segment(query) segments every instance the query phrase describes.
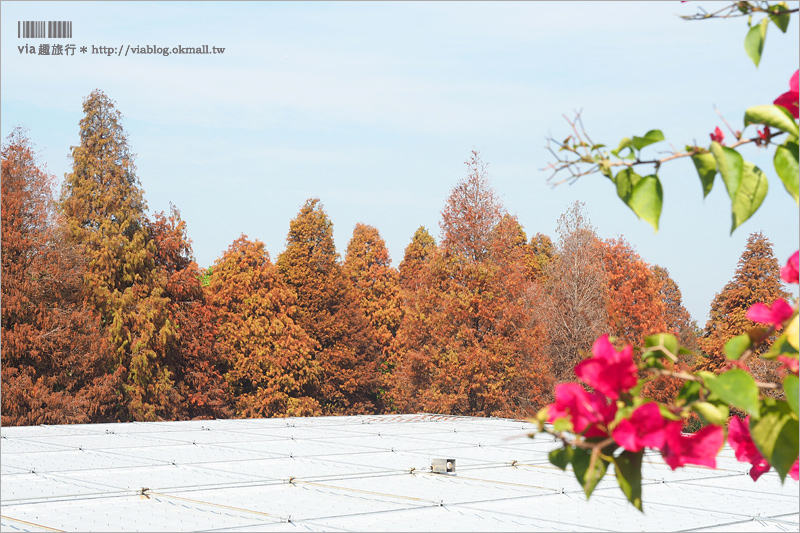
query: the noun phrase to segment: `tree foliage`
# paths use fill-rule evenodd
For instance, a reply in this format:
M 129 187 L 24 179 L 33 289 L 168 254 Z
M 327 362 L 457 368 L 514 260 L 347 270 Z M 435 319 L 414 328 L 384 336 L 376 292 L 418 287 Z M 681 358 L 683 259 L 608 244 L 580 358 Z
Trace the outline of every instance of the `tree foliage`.
M 782 287 L 780 275 L 780 266 L 772 251 L 772 243 L 760 232 L 750 233 L 743 253 L 740 257 L 733 277 L 715 297 L 712 301 L 708 320 L 700 338 L 700 346 L 707 359 L 698 362 L 698 368 L 709 371 L 720 372 L 726 367 L 725 342 L 743 333 L 757 325 L 745 317 L 748 308 L 761 301 L 771 305 L 777 298 L 788 299 L 789 295 Z M 756 358 L 750 358 L 748 362 L 752 373 L 759 379 L 768 379 L 775 371 L 776 364 Z M 771 344 L 771 340 L 762 345 L 755 355 L 764 353 Z
M 435 240 L 424 226 L 420 226 L 415 232 L 410 243 L 404 251 L 404 257 L 399 266 L 399 282 L 401 287 L 407 291 L 411 291 L 418 287 L 422 281 L 428 264 L 437 246 Z
M 231 244 L 225 254 L 215 262 L 208 287 L 209 300 L 219 318 L 217 345 L 226 367 L 225 378 L 235 399 L 235 415 L 242 417 L 298 416 L 318 415 L 321 411 L 316 395 L 319 384 L 320 366 L 312 359 L 317 344 L 297 323 L 297 301 L 293 292 L 278 276 L 277 267 L 271 262 L 262 242 L 248 240 L 244 235 Z
M 148 221 L 148 230 L 155 247 L 154 261 L 156 270 L 154 280 L 163 290 L 163 296 L 168 299 L 167 312 L 175 332 L 165 345 L 164 361 L 172 370 L 177 389 L 181 399 L 176 416 L 181 419 L 214 418 L 226 418 L 230 413 L 228 406 L 230 400 L 227 385 L 221 373 L 223 361 L 220 355 L 220 347 L 216 345 L 217 319 L 215 311 L 207 302 L 201 279 L 203 274 L 193 259 L 191 243 L 186 234 L 186 223 L 181 219 L 179 210 L 172 206 L 168 217 L 164 212 L 156 213 L 152 221 Z
M 440 228 L 442 233 L 441 246 L 454 255 L 460 255 L 470 260 L 480 261 L 488 252 L 492 230 L 503 215 L 504 209 L 496 193 L 489 184 L 486 166 L 482 161 L 478 152 L 473 150 L 465 164 L 468 168 L 468 175 L 455 186 L 448 198 L 441 217 Z
M 6 140 L 2 147 L 2 309 L 2 425 L 13 425 L 80 423 L 114 420 L 121 403 L 116 393 L 120 376 L 114 373 L 112 355 L 100 318 L 82 299 L 82 278 L 85 272 L 84 258 L 67 241 L 62 222 L 55 211 L 52 190 L 53 177 L 38 167 L 31 143 L 19 127 Z
M 352 238 L 349 242 L 343 266 L 359 297 L 359 305 L 369 321 L 381 350 L 385 355 L 399 327 L 402 316 L 400 304 L 398 271 L 391 267 L 391 262 L 387 248 L 377 229 L 359 222 L 354 229 Z
M 603 256 L 606 284 L 608 295 L 606 299 L 609 322 L 609 332 L 628 344 L 642 344 L 647 336 L 666 330 L 665 309 L 659 295 L 661 285 L 648 264 L 641 259 L 628 242 L 621 238 L 603 241 Z
M 388 377 L 392 364 L 392 346 L 402 319 L 399 273 L 392 266 L 387 248 L 377 229 L 359 222 L 354 228 L 353 235 L 348 245 L 343 267 L 345 274 L 353 284 L 361 309 L 369 321 L 371 331 L 380 353 L 378 368 L 380 373 L 378 388 L 380 404 L 386 401 L 386 391 L 389 386 Z M 381 405 L 381 410 L 387 410 L 387 405 Z
M 87 258 L 84 288 L 87 299 L 98 309 L 115 351 L 117 368 L 121 368 L 124 374 L 124 392 L 128 409 L 127 418 L 137 420 L 173 419 L 180 410 L 181 399 L 175 386 L 173 375 L 163 358 L 175 336 L 174 324 L 170 319 L 164 290 L 155 277 L 155 246 L 147 231 L 146 206 L 126 134 L 121 125 L 121 114 L 105 94 L 97 89 L 85 99 L 83 105 L 84 117 L 80 122 L 80 144 L 72 148 L 72 172 L 67 175 L 62 189 L 61 204 L 72 240 Z
M 558 237 L 554 256 L 547 263 L 547 268 L 544 274 L 545 283 L 538 293 L 535 316 L 547 333 L 547 342 L 544 348 L 552 363 L 552 370 L 556 383 L 574 379 L 573 367 L 591 347 L 593 342 L 606 328 L 608 321 L 606 305 L 606 282 L 603 258 L 603 247 L 580 202 L 574 202 L 559 219 L 557 229 Z
M 653 273 L 659 283 L 659 298 L 664 306 L 664 318 L 666 325 L 666 331 L 676 336 L 681 346 L 694 353 L 699 352 L 698 327 L 688 311 L 683 305 L 681 290 L 666 268 L 656 265 L 652 267 Z
M 417 283 L 404 286 L 404 319 L 398 332 L 390 395 L 394 406 L 401 411 L 419 411 L 490 416 L 521 416 L 543 403 L 542 395 L 551 383 L 548 360 L 541 355 L 539 348 L 542 331 L 532 319 L 529 281 L 526 277 L 526 237 L 517 220 L 509 216 L 495 216 L 503 210 L 490 187 L 484 172 L 475 173 L 478 157 L 474 152 L 469 177 L 454 188 L 442 214 L 443 241 L 425 262 L 418 263 Z M 414 240 L 420 240 L 424 236 L 419 230 Z M 486 213 L 479 212 L 475 206 L 482 206 Z
M 320 386 L 317 398 L 325 414 L 375 413 L 379 408 L 377 404 L 379 347 L 369 327 L 369 321 L 359 305 L 359 297 L 338 259 L 333 240 L 333 226 L 318 199 L 309 199 L 301 208 L 296 218 L 291 221 L 285 250 L 278 258 L 277 265 L 281 278 L 298 294 L 298 323 L 318 345 L 312 356 L 321 368 Z
M 526 256 L 527 268 L 527 274 L 529 279 L 537 281 L 543 284 L 547 284 L 546 275 L 551 263 L 556 255 L 556 249 L 550 237 L 542 233 L 538 233 L 531 238 Z

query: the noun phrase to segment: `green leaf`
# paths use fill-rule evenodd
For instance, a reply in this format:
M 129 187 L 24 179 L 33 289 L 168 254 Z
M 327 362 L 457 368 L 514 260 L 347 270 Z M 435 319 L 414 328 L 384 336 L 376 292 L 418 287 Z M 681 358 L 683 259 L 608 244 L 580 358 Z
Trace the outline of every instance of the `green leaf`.
M 750 107 L 745 111 L 744 122 L 745 127 L 751 124 L 764 124 L 779 129 L 797 138 L 800 133 L 800 129 L 791 114 L 784 107 L 771 104 Z
M 622 150 L 626 148 L 630 149 L 632 143 L 631 139 L 626 137 L 621 140 L 619 145 L 617 149 L 611 151 L 612 154 L 619 157 L 624 157 L 619 155 Z
M 718 142 L 713 141 L 710 148 L 716 160 L 718 168 L 726 187 L 729 197 L 733 200 L 740 185 L 742 177 L 743 165 L 744 162 L 742 156 L 735 150 L 721 146 Z
M 732 202 L 732 221 L 731 234 L 740 225 L 747 220 L 756 212 L 763 202 L 768 190 L 768 181 L 766 177 L 760 169 L 752 163 L 745 161 L 743 164 L 743 168 L 741 181 L 735 196 Z
M 659 130 L 650 130 L 642 137 L 634 136 L 631 142 L 632 146 L 637 150 L 640 150 L 648 145 L 656 143 L 664 140 L 664 134 Z
M 752 376 L 747 372 L 740 369 L 733 369 L 717 376 L 713 379 L 706 379 L 706 385 L 710 391 L 717 395 L 720 399 L 745 411 L 755 418 L 759 417 L 759 390 Z
M 617 194 L 627 205 L 633 192 L 633 187 L 641 180 L 641 176 L 637 174 L 629 167 L 620 171 L 616 176 L 615 181 L 617 188 Z
M 724 349 L 726 357 L 731 360 L 738 360 L 741 356 L 752 344 L 750 337 L 746 333 L 732 338 L 725 343 Z
M 573 424 L 569 418 L 562 417 L 555 420 L 553 424 L 553 430 L 556 432 L 573 432 Z
M 641 218 L 653 226 L 656 232 L 658 231 L 658 226 L 663 200 L 663 190 L 659 178 L 655 175 L 649 175 L 640 179 L 633 188 L 628 204 L 631 209 Z
M 800 414 L 800 408 L 798 396 L 799 394 L 799 382 L 798 377 L 793 374 L 788 374 L 784 381 L 783 385 L 788 405 L 791 407 L 795 414 Z
M 583 488 L 587 498 L 588 499 L 596 486 L 605 474 L 608 463 L 599 457 L 596 458 L 593 469 L 589 472 L 589 467 L 591 460 L 592 450 L 577 448 L 574 451 L 572 462 L 573 470 L 577 479 Z
M 760 24 L 751 28 L 746 36 L 744 46 L 747 54 L 754 62 L 757 68 L 758 67 L 761 57 L 765 40 L 768 21 L 765 17 Z
M 779 14 L 773 14 L 769 15 L 769 19 L 784 33 L 787 31 L 790 20 L 789 8 L 785 2 L 782 2 L 778 4 L 771 7 L 771 9 L 779 12 Z
M 611 170 L 608 164 L 608 160 L 604 159 L 600 161 L 599 167 L 601 174 L 608 178 L 612 181 L 615 181 Z
M 800 429 L 796 415 L 785 401 L 779 401 L 769 398 L 764 401 L 760 415 L 760 419 L 756 420 L 751 417 L 750 425 L 751 435 L 755 444 L 763 456 L 777 470 L 782 482 L 798 456 L 798 440 Z
M 784 333 L 774 342 L 769 351 L 761 356 L 763 359 L 775 359 L 777 356 L 785 354 L 796 356 L 798 352 L 788 341 L 786 334 Z
M 796 204 L 800 205 L 798 195 L 800 169 L 798 165 L 798 142 L 789 140 L 782 145 L 777 147 L 774 158 L 774 164 L 776 171 L 783 183 L 785 188 L 794 199 Z
M 649 336 L 645 340 L 645 347 L 649 349 L 655 349 L 651 351 L 663 353 L 664 355 L 664 350 L 666 350 L 673 355 L 677 355 L 679 347 L 678 342 L 675 336 L 670 334 L 661 333 Z
M 641 474 L 642 460 L 644 449 L 637 452 L 625 451 L 614 459 L 616 478 L 621 489 L 628 499 L 639 511 L 643 511 L 642 507 L 641 492 L 641 484 L 642 478 Z
M 675 402 L 680 402 L 680 405 L 685 405 L 696 401 L 699 399 L 700 391 L 702 387 L 700 383 L 696 381 L 686 381 L 679 392 Z
M 540 422 L 546 422 L 549 417 L 549 407 L 547 406 L 540 409 L 539 410 L 536 415 L 536 420 Z
M 573 454 L 573 447 L 565 447 L 552 450 L 549 454 L 548 457 L 551 463 L 562 470 L 566 470 L 566 467 L 572 462 Z
M 713 154 L 705 152 L 707 153 L 697 154 L 692 156 L 692 160 L 695 166 L 703 188 L 704 198 L 709 194 L 712 188 L 714 179 L 717 172 L 717 166 L 716 159 Z
M 682 417 L 672 412 L 666 405 L 658 404 L 659 410 L 662 416 L 666 420 L 672 420 L 677 421 L 682 420 Z
M 726 424 L 729 413 L 729 409 L 723 405 L 718 405 L 708 402 L 696 402 L 692 405 L 692 409 L 698 413 L 704 420 L 710 424 L 723 426 Z

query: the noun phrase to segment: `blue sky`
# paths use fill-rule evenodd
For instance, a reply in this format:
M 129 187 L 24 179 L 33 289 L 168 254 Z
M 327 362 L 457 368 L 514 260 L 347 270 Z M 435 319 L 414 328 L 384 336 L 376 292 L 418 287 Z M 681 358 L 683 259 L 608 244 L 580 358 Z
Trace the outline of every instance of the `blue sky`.
M 798 248 L 798 210 L 775 175 L 770 153 L 750 147 L 742 152 L 770 178 L 770 189 L 762 208 L 730 237 L 730 202 L 720 181 L 705 201 L 692 162 L 680 159 L 661 168 L 665 202 L 658 234 L 617 199 L 612 184 L 599 175 L 554 188 L 547 184 L 545 137 L 565 138 L 570 132 L 562 116 L 579 109 L 593 141 L 614 145 L 622 138 L 658 128 L 668 137 L 652 151 L 665 151 L 695 141 L 704 146 L 716 125 L 727 131 L 714 106 L 738 130 L 746 107 L 770 102 L 788 89 L 788 79 L 798 67 L 798 21 L 795 15 L 785 36 L 771 25 L 758 70 L 743 51 L 746 19 L 685 22 L 677 16 L 715 7 L 708 2 L 1 2 L 0 128 L 4 139 L 16 125 L 26 125 L 42 162 L 60 181 L 70 168 L 69 147 L 77 143 L 82 99 L 97 87 L 112 97 L 123 114 L 150 212 L 168 210 L 172 201 L 186 220 L 198 264 L 210 266 L 241 233 L 264 242 L 273 260 L 283 250 L 290 222 L 308 197 L 319 197 L 333 222 L 337 250 L 343 255 L 357 221 L 379 228 L 396 266 L 417 227 L 424 224 L 437 238 L 439 217 L 450 189 L 466 174 L 465 160 L 474 148 L 489 165 L 490 179 L 509 212 L 518 216 L 529 237 L 539 231 L 555 237 L 558 216 L 579 199 L 602 238 L 624 236 L 648 262 L 666 267 L 681 287 L 687 309 L 703 326 L 711 299 L 730 280 L 749 233 L 761 230 L 770 238 L 781 263 Z M 19 45 L 44 42 L 115 47 L 224 46 L 225 54 L 108 56 L 88 53 L 66 58 L 19 54 Z M 17 20 L 72 20 L 73 39 L 56 40 L 17 39 Z

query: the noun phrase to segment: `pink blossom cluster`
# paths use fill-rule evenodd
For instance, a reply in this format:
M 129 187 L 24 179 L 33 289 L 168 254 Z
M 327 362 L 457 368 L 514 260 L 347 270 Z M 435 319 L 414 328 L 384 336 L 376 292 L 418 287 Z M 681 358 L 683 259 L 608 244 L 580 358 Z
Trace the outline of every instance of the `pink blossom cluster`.
M 800 94 L 798 90 L 798 78 L 800 74 L 800 69 L 791 76 L 789 83 L 790 90 L 782 94 L 774 100 L 773 104 L 785 108 L 796 120 L 799 116 Z M 711 140 L 724 145 L 724 134 L 720 128 L 716 127 L 713 133 L 709 134 Z M 758 131 L 759 141 L 761 143 L 768 142 L 770 138 L 771 134 L 769 126 L 765 126 L 762 130 Z M 795 269 L 795 275 L 798 270 Z
M 774 104 L 786 108 L 796 120 L 799 116 L 798 111 L 798 102 L 800 94 L 798 91 L 799 88 L 798 83 L 798 77 L 800 73 L 800 69 L 794 73 L 789 82 L 790 90 L 787 92 L 779 96 L 774 102 Z
M 673 469 L 689 464 L 716 467 L 715 456 L 724 443 L 723 429 L 719 426 L 708 426 L 693 435 L 682 434 L 682 421 L 664 418 L 658 404 L 651 402 L 640 406 L 632 412 L 630 418 L 624 418 L 613 426 L 617 411 L 616 399 L 636 385 L 638 378 L 638 371 L 633 359 L 631 345 L 618 352 L 609 341 L 608 335 L 603 335 L 592 346 L 593 357 L 583 361 L 576 366 L 575 371 L 579 378 L 594 389 L 595 393 L 589 393 L 579 383 L 566 383 L 558 385 L 555 390 L 555 403 L 549 406 L 548 419 L 551 423 L 560 418 L 567 418 L 572 422 L 574 433 L 583 434 L 586 438 L 611 436 L 618 444 L 627 450 L 635 452 L 647 447 L 659 450 L 666 463 Z
M 548 406 L 548 422 L 552 423 L 559 419 L 570 420 L 574 433 L 589 437 L 611 438 L 624 449 L 633 452 L 648 448 L 659 450 L 664 460 L 673 469 L 689 464 L 716 468 L 716 456 L 725 441 L 723 426 L 707 425 L 694 434 L 683 434 L 682 421 L 669 415 L 669 411 L 655 402 L 647 402 L 635 408 L 630 415 L 617 421 L 618 400 L 638 383 L 638 370 L 633 358 L 633 347 L 629 345 L 617 352 L 606 334 L 596 340 L 592 348 L 593 356 L 576 365 L 575 372 L 578 378 L 595 390 L 591 394 L 579 383 L 565 383 L 555 386 L 555 403 Z M 755 480 L 771 468 L 754 443 L 749 428 L 749 417 L 743 421 L 735 416 L 729 422 L 728 441 L 739 461 L 753 464 L 749 474 Z M 779 329 L 796 311 L 785 300 L 777 299 L 769 306 L 759 303 L 749 309 L 746 316 L 753 321 L 770 324 Z M 800 252 L 795 252 L 781 270 L 782 279 L 788 283 L 798 283 L 798 256 Z M 798 375 L 798 357 L 778 356 L 792 374 Z M 797 459 L 788 474 L 794 479 L 799 480 Z
M 749 416 L 743 421 L 735 417 L 729 422 L 728 442 L 734 450 L 738 461 L 752 463 L 750 475 L 755 481 L 772 467 L 758 450 L 752 439 L 749 428 Z M 793 315 L 794 309 L 782 299 L 776 299 L 770 307 L 760 303 L 751 306 L 746 313 L 746 317 L 755 322 L 773 324 L 777 330 Z M 788 283 L 798 284 L 798 260 L 800 256 L 800 251 L 796 251 L 781 270 L 781 278 Z M 787 370 L 798 376 L 798 358 L 789 356 L 777 356 L 778 360 L 783 363 Z M 789 472 L 790 477 L 798 481 L 800 477 L 799 467 L 800 460 L 796 460 Z M 795 94 L 794 98 L 797 99 L 797 72 L 793 78 Z
M 786 320 L 792 317 L 795 309 L 783 299 L 776 299 L 770 307 L 762 303 L 757 303 L 750 307 L 745 315 L 748 319 L 758 323 L 770 324 L 777 330 L 781 328 Z M 800 251 L 796 251 L 789 259 L 784 267 L 781 268 L 781 278 L 787 283 L 797 284 L 799 280 L 798 271 L 798 260 L 800 255 Z M 782 363 L 788 371 L 796 375 L 800 369 L 800 361 L 795 357 L 780 355 L 776 359 Z
M 770 470 L 771 466 L 758 450 L 752 439 L 749 429 L 749 416 L 743 421 L 736 417 L 732 417 L 729 423 L 728 434 L 728 442 L 733 449 L 736 457 L 738 461 L 751 463 L 753 465 L 750 471 L 751 478 L 755 481 L 763 474 Z M 799 480 L 800 476 L 800 462 L 796 460 L 789 472 L 790 477 L 795 480 Z

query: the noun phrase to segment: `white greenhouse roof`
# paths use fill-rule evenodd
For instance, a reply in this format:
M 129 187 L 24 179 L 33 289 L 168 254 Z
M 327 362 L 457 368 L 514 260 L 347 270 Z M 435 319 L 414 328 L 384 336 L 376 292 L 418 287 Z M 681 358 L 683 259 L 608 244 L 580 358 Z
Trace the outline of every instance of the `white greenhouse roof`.
M 748 475 L 749 465 L 737 462 L 728 446 L 719 454 L 717 471 L 695 466 L 672 472 L 657 455 L 646 455 L 643 476 L 644 515 L 631 507 L 616 484 L 612 468 L 587 502 L 572 473 L 553 468 L 546 456 L 555 445 L 551 437 L 525 438 L 534 426 L 517 420 L 429 415 L 365 416 L 14 427 L 1 428 L 0 529 L 9 531 L 591 531 L 799 531 L 798 483 L 788 478 L 783 486 L 773 471 L 754 483 Z M 455 459 L 456 471 L 450 474 L 431 473 L 434 458 Z

